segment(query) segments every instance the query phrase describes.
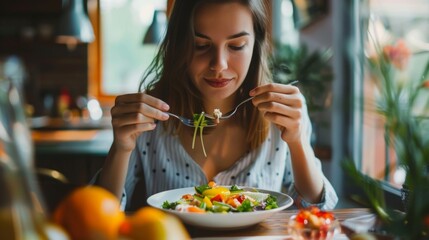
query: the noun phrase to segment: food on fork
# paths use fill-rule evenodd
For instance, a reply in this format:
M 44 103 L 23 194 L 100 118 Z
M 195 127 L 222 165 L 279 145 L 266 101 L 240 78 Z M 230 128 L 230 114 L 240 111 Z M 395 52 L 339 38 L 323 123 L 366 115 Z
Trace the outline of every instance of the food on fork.
M 207 125 L 207 121 L 205 118 L 204 112 L 200 113 L 202 114 L 195 114 L 193 115 L 194 123 L 195 128 L 192 143 L 192 149 L 196 148 L 195 147 L 195 142 L 197 131 L 200 130 L 200 138 L 203 152 L 205 157 L 207 157 L 207 156 L 204 145 L 203 138 L 203 130 L 206 125 Z
M 215 121 L 218 125 L 220 121 L 220 119 L 222 116 L 222 111 L 221 113 L 220 109 L 216 109 L 218 108 L 214 109 L 213 113 L 214 119 L 215 117 Z

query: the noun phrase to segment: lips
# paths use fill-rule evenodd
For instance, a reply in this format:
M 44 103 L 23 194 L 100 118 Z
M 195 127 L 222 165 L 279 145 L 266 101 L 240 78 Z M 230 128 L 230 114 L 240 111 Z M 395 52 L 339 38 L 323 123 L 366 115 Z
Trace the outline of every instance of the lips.
M 234 79 L 230 78 L 232 79 L 222 78 L 215 78 L 217 79 L 209 78 L 205 78 L 206 82 L 211 86 L 216 88 L 220 88 L 225 86 Z

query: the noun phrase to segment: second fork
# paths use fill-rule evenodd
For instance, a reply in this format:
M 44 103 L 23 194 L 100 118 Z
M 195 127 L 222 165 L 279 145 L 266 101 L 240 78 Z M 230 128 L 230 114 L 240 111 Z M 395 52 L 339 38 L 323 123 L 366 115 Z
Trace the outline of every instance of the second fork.
M 221 119 L 227 119 L 231 117 L 231 116 L 235 114 L 239 107 L 245 103 L 253 99 L 255 97 L 249 97 L 241 102 L 231 111 L 220 117 L 218 118 Z M 216 118 L 212 115 L 205 113 L 205 117 L 211 119 L 215 120 Z M 299 80 L 295 80 L 285 84 L 288 85 L 293 85 L 299 82 Z

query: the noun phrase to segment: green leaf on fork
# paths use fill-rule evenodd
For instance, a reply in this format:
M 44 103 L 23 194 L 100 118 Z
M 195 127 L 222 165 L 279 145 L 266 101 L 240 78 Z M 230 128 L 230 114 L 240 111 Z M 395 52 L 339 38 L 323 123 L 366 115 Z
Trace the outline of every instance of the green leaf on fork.
M 207 156 L 204 145 L 203 138 L 203 129 L 206 125 L 207 127 L 207 121 L 205 118 L 204 112 L 200 113 L 202 114 L 194 114 L 193 116 L 195 129 L 194 132 L 192 144 L 192 149 L 194 149 L 196 136 L 198 129 L 200 130 L 200 138 L 204 155 L 206 158 Z

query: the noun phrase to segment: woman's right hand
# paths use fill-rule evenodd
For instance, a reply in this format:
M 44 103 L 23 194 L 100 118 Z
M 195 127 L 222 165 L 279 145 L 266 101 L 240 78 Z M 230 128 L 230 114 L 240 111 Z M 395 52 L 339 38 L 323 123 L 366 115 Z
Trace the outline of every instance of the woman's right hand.
M 113 144 L 117 150 L 128 151 L 132 151 L 135 147 L 137 137 L 143 132 L 152 130 L 156 127 L 155 120 L 159 120 L 163 121 L 167 120 L 170 116 L 163 112 L 169 110 L 169 105 L 157 98 L 151 96 L 145 93 L 135 93 L 133 94 L 129 94 L 118 96 L 115 101 L 115 105 L 111 108 L 112 123 L 114 136 L 114 140 Z

